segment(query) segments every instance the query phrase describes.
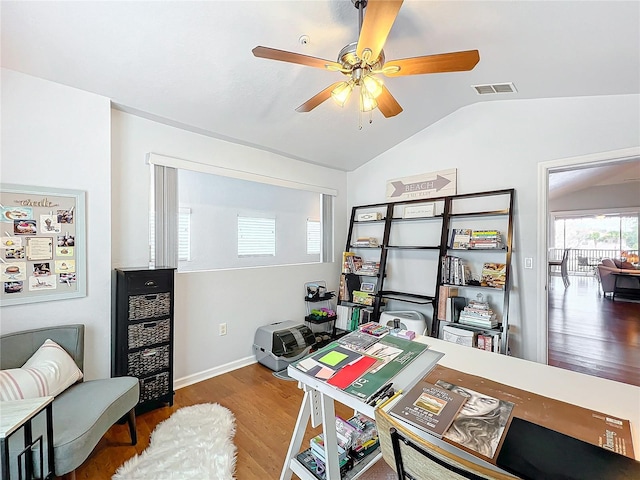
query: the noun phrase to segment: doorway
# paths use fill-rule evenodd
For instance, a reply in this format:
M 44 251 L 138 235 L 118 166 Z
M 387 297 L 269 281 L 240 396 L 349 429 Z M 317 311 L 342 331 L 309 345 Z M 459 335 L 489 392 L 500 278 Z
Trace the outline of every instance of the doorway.
M 640 148 L 634 148 L 610 152 L 541 163 L 538 172 L 539 199 L 538 218 L 538 254 L 540 259 L 546 259 L 551 245 L 549 240 L 551 231 L 549 221 L 550 204 L 554 204 L 550 192 L 550 186 L 554 181 L 553 175 L 557 174 L 564 181 L 556 184 L 553 188 L 562 188 L 565 193 L 573 189 L 585 189 L 589 181 L 594 185 L 607 183 L 593 174 L 598 173 L 605 177 L 607 172 L 622 171 L 624 166 L 632 162 L 640 163 Z M 548 276 L 547 261 L 543 261 L 539 263 L 538 276 L 539 281 L 538 290 L 538 360 L 542 363 L 549 363 L 549 308 L 550 302 L 572 302 L 570 295 L 565 296 L 564 287 L 561 280 L 559 284 L 553 283 L 549 280 L 559 280 Z M 590 279 L 577 277 L 581 282 L 574 282 L 574 290 L 566 293 L 576 293 L 577 288 L 585 288 L 585 280 L 591 280 L 595 282 L 595 278 Z M 598 350 L 605 352 L 606 347 L 602 344 Z M 638 203 L 636 194 L 635 206 L 637 211 Z M 594 287 L 593 294 L 598 291 Z M 553 293 L 555 298 L 549 297 Z M 636 303 L 633 308 L 638 307 Z

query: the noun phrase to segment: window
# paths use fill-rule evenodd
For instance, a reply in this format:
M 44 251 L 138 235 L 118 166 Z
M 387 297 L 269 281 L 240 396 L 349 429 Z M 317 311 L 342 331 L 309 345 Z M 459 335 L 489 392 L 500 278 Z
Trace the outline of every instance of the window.
M 238 216 L 237 226 L 238 240 L 237 245 L 238 257 L 261 256 L 275 256 L 276 252 L 276 218 L 264 218 L 246 217 Z
M 177 267 L 178 272 L 291 265 L 307 263 L 333 262 L 333 199 L 337 192 L 328 188 L 207 165 L 150 153 L 148 159 L 152 167 L 151 190 L 150 241 L 151 263 Z
M 321 250 L 321 234 L 320 221 L 308 219 L 306 223 L 307 239 L 307 255 L 316 255 L 320 254 Z
M 191 259 L 191 216 L 191 209 L 187 208 L 179 208 L 178 227 L 178 257 L 179 261 L 190 261 Z
M 638 214 L 618 214 L 590 215 L 556 216 L 554 223 L 555 240 L 554 247 L 562 249 L 566 248 L 600 250 L 608 250 L 614 252 L 624 250 L 638 250 Z
M 178 257 L 179 261 L 191 261 L 191 210 L 188 208 L 179 208 L 178 229 Z M 149 236 L 150 262 L 155 264 L 155 213 L 150 211 L 149 222 Z

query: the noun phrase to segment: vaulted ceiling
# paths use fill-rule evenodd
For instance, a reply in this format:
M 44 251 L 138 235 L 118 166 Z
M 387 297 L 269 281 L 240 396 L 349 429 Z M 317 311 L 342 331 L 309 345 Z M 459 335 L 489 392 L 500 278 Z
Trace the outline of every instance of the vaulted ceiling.
M 253 57 L 251 49 L 261 45 L 335 61 L 340 50 L 358 38 L 358 13 L 350 0 L 233 1 L 161 2 L 99 1 L 1 1 L 2 66 L 110 98 L 118 108 L 206 134 L 306 161 L 350 171 L 460 108 L 478 102 L 578 96 L 640 94 L 640 1 L 405 1 L 384 46 L 387 60 L 474 49 L 480 51 L 480 61 L 473 71 L 387 78 L 384 83 L 405 110 L 396 117 L 385 119 L 379 111 L 363 115 L 361 130 L 355 100 L 341 109 L 330 100 L 308 113 L 296 113 L 295 108 L 342 76 L 337 72 Z M 478 95 L 471 85 L 513 82 L 517 93 Z M 308 42 L 299 42 L 306 34 Z

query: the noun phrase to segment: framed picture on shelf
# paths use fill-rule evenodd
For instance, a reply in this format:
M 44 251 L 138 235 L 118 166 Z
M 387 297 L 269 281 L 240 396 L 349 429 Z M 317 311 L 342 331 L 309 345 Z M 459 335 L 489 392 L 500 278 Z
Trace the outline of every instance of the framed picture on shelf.
M 361 285 L 360 289 L 362 292 L 373 293 L 375 290 L 375 285 L 374 283 L 366 282 L 362 282 Z

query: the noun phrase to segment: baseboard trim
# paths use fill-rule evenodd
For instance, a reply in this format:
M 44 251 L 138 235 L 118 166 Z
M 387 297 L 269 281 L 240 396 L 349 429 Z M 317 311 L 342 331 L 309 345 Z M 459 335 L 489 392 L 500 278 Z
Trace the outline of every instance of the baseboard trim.
M 174 380 L 174 389 L 176 390 L 220 375 L 258 362 L 257 361 L 254 355 L 219 366 L 204 371 Z

